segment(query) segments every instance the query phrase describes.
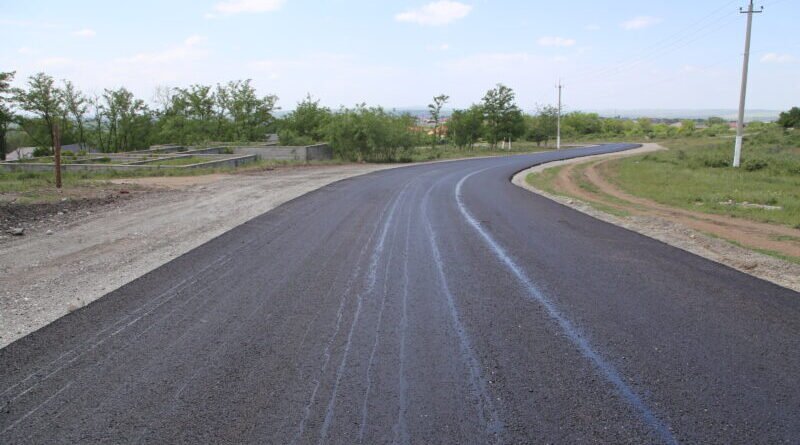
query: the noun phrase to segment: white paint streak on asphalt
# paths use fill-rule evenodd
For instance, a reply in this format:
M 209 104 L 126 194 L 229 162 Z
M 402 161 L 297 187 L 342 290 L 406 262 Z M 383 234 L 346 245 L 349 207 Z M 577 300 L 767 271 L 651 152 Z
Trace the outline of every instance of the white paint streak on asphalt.
M 643 419 L 659 436 L 665 443 L 672 444 L 678 443 L 668 427 L 654 414 L 641 397 L 632 390 L 613 365 L 600 355 L 591 345 L 586 337 L 556 306 L 533 282 L 505 251 L 480 224 L 467 209 L 462 199 L 462 187 L 465 181 L 475 175 L 492 168 L 488 168 L 473 172 L 463 177 L 457 184 L 455 190 L 455 196 L 460 212 L 466 220 L 480 235 L 493 251 L 498 258 L 516 277 L 526 288 L 530 297 L 541 304 L 573 343 L 577 346 L 583 355 L 590 360 L 609 382 L 613 384 L 621 395 L 633 406 Z

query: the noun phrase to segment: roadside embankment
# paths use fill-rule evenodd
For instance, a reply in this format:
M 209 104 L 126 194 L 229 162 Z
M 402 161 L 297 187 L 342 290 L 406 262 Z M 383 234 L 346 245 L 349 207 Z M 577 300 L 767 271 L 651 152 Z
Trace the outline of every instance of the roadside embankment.
M 628 193 L 615 184 L 608 164 L 613 160 L 665 149 L 657 144 L 645 144 L 642 148 L 622 153 L 561 161 L 537 166 L 514 175 L 513 183 L 607 222 L 621 226 L 744 272 L 800 292 L 800 230 L 786 226 L 673 207 Z

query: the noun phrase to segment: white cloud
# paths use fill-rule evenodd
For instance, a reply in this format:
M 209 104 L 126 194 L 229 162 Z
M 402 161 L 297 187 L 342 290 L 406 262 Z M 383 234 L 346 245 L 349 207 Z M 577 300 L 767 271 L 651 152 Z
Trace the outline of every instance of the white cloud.
M 202 43 L 206 41 L 205 37 L 194 35 L 185 39 L 183 43 L 160 51 L 150 52 L 142 52 L 130 57 L 117 58 L 117 62 L 123 63 L 144 64 L 160 64 L 178 61 L 197 60 L 205 58 L 208 54 L 208 51 L 199 47 Z
M 621 27 L 626 30 L 635 30 L 644 29 L 655 25 L 661 22 L 661 19 L 655 17 L 649 16 L 639 16 L 631 19 L 622 23 Z
M 205 18 L 215 18 L 218 14 L 225 15 L 231 15 L 245 13 L 261 13 L 277 11 L 284 5 L 285 0 L 227 0 L 215 4 L 213 8 L 214 13 L 207 13 Z
M 31 55 L 36 53 L 37 51 L 29 47 L 20 47 L 17 52 L 20 54 L 25 55 Z
M 450 45 L 447 43 L 444 43 L 436 45 L 431 45 L 427 46 L 427 50 L 430 51 L 447 51 L 450 49 Z
M 188 37 L 188 38 L 184 40 L 184 45 L 189 47 L 196 46 L 205 42 L 207 39 L 206 37 L 198 35 L 193 35 Z
M 796 59 L 792 55 L 788 54 L 770 53 L 766 53 L 760 60 L 764 63 L 786 63 L 794 61 Z
M 52 68 L 53 67 L 61 67 L 72 64 L 74 60 L 64 57 L 50 57 L 48 58 L 42 59 L 38 61 L 38 65 L 42 67 Z
M 557 47 L 568 47 L 576 45 L 576 40 L 574 39 L 559 37 L 545 36 L 538 39 L 537 42 L 540 46 Z
M 408 22 L 423 25 L 435 26 L 446 25 L 452 22 L 466 17 L 471 11 L 473 7 L 459 2 L 447 0 L 443 0 L 431 3 L 422 7 L 397 14 L 394 18 L 400 22 Z
M 86 28 L 79 30 L 72 33 L 75 36 L 85 38 L 92 38 L 96 36 L 96 32 L 92 29 Z

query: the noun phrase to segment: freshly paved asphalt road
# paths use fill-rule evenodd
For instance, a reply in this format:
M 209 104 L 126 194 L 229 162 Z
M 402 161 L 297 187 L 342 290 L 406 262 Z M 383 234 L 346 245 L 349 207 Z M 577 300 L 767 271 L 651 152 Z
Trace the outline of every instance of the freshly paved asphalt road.
M 617 145 L 534 155 L 440 163 L 391 170 L 339 182 L 288 203 L 237 228 L 0 351 L 0 443 L 399 443 L 403 444 L 564 443 L 800 443 L 800 295 L 574 211 L 511 185 L 508 178 L 523 168 L 547 160 L 630 148 Z

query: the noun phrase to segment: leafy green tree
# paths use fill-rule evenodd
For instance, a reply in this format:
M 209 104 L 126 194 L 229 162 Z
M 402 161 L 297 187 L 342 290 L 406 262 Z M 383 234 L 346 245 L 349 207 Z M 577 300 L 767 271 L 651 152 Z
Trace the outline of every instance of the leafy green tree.
M 565 115 L 562 120 L 562 125 L 571 128 L 576 135 L 585 135 L 600 134 L 602 130 L 602 121 L 597 113 L 585 113 L 576 111 Z
M 706 122 L 707 126 L 710 127 L 720 125 L 725 125 L 726 123 L 725 119 L 724 119 L 720 117 L 709 117 Z
M 76 88 L 72 82 L 65 80 L 63 89 L 64 111 L 66 111 L 77 127 L 78 133 L 78 141 L 82 149 L 85 149 L 86 140 L 85 133 L 85 122 L 88 111 L 89 102 L 87 98 L 81 91 Z
M 415 119 L 408 114 L 396 115 L 388 113 L 380 107 L 367 107 L 361 104 L 352 109 L 343 108 L 332 115 L 327 126 L 326 136 L 336 155 L 342 158 L 357 161 L 393 161 L 405 159 L 405 154 L 413 148 L 419 141 L 413 129 Z
M 7 135 L 10 124 L 14 121 L 14 116 L 11 105 L 10 93 L 12 92 L 10 85 L 16 72 L 0 72 L 0 160 L 5 160 L 8 152 L 8 146 Z
M 428 105 L 429 112 L 434 122 L 431 145 L 432 149 L 435 150 L 440 137 L 439 126 L 441 117 L 441 113 L 444 106 L 449 100 L 449 96 L 443 94 L 434 97 L 432 103 Z
M 232 81 L 223 86 L 219 84 L 217 92 L 220 117 L 229 119 L 231 131 L 229 135 L 236 141 L 253 141 L 262 140 L 266 137 L 269 127 L 274 121 L 273 111 L 277 110 L 276 105 L 278 98 L 274 95 L 259 97 L 251 83 L 251 78 L 244 81 Z
M 23 127 L 40 146 L 45 146 L 49 149 L 55 146 L 53 131 L 55 126 L 61 124 L 64 116 L 63 93 L 55 84 L 54 79 L 44 73 L 39 73 L 30 77 L 26 89 L 14 88 L 14 100 L 22 110 L 32 114 L 34 118 L 22 117 L 19 122 Z M 44 138 L 41 137 L 42 130 L 41 125 L 48 135 Z
M 492 148 L 496 148 L 499 141 L 507 138 L 514 139 L 524 134 L 524 122 L 522 113 L 515 103 L 515 94 L 512 89 L 502 84 L 497 84 L 496 88 L 490 89 L 485 95 L 482 101 L 482 108 L 484 112 L 486 138 Z
M 789 110 L 781 113 L 777 122 L 779 125 L 785 128 L 800 128 L 800 108 L 794 107 Z
M 331 117 L 331 110 L 320 105 L 320 101 L 315 99 L 309 94 L 306 98 L 299 102 L 294 110 L 280 120 L 278 133 L 282 144 L 289 145 L 305 145 L 324 140 L 325 136 L 325 129 Z
M 480 105 L 472 105 L 469 109 L 463 110 L 454 110 L 448 122 L 448 136 L 459 149 L 472 149 L 474 145 L 480 138 L 484 131 L 484 114 Z
M 547 105 L 537 109 L 537 113 L 533 116 L 529 116 L 527 128 L 526 139 L 533 142 L 536 142 L 538 147 L 542 143 L 546 144 L 552 139 L 556 138 L 558 111 L 557 107 Z
M 132 92 L 124 88 L 113 90 L 106 89 L 101 97 L 96 103 L 96 130 L 98 134 L 97 144 L 103 152 L 113 152 L 128 151 L 147 147 L 150 143 L 151 119 L 151 113 L 143 100 L 135 98 Z
M 682 120 L 680 128 L 679 133 L 684 136 L 692 136 L 696 129 L 696 125 L 695 121 L 690 119 L 685 119 L 687 120 Z
M 636 119 L 636 123 L 640 133 L 648 137 L 652 137 L 653 127 L 652 120 L 649 118 L 644 117 Z

